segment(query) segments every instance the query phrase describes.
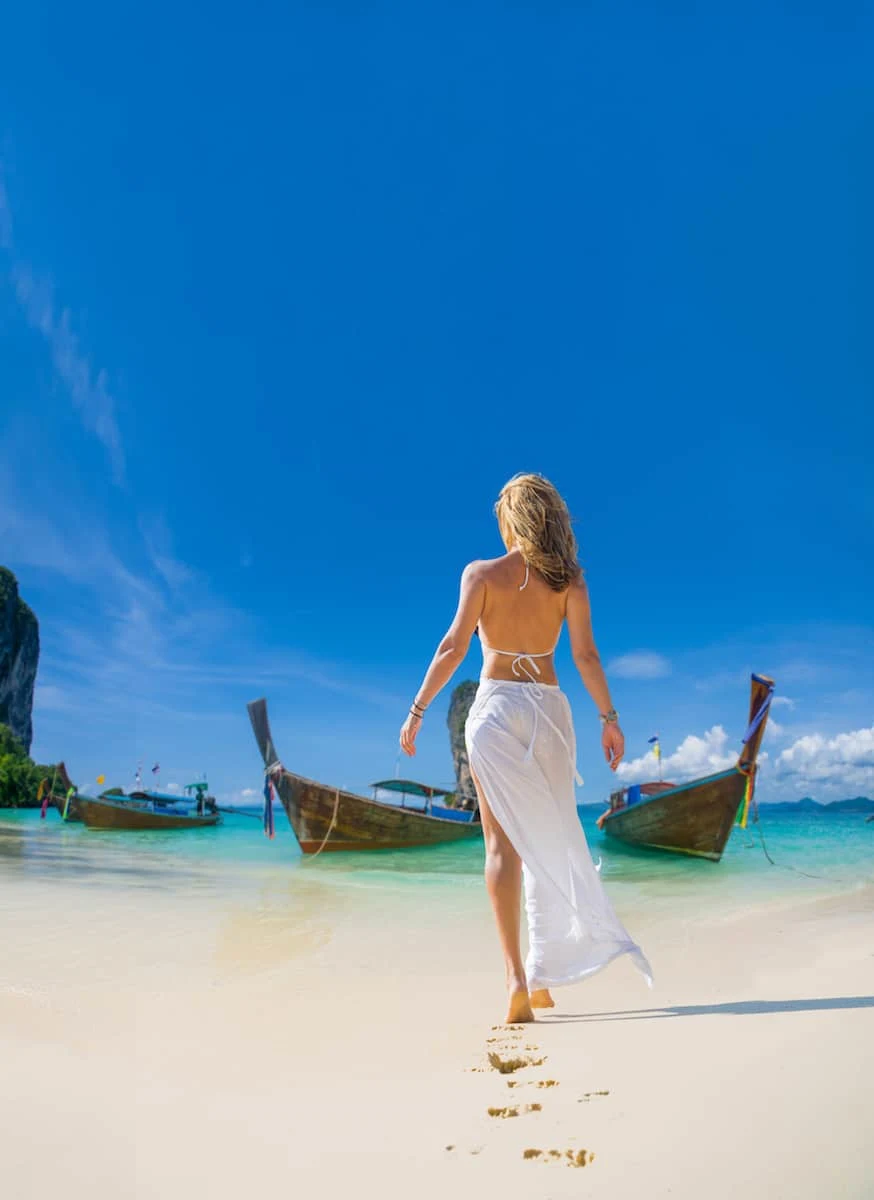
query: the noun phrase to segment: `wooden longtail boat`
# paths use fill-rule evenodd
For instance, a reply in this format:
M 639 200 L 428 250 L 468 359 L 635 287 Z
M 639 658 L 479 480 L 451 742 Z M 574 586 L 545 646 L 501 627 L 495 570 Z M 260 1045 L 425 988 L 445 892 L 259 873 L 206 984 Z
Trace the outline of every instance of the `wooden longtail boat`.
M 218 811 L 207 806 L 201 814 L 196 811 L 174 811 L 166 802 L 160 803 L 144 793 L 136 793 L 129 796 L 103 795 L 98 798 L 78 796 L 77 800 L 81 818 L 89 828 L 127 830 L 173 830 L 197 828 L 216 825 L 222 820 Z
M 669 784 L 644 784 L 639 790 L 640 798 L 629 802 L 630 787 L 614 792 L 610 798 L 610 808 L 598 821 L 605 834 L 624 843 L 719 861 L 742 805 L 746 808 L 752 795 L 758 754 L 765 728 L 774 687 L 773 680 L 753 674 L 752 682 L 749 725 L 737 764 L 730 769 L 677 786 Z
M 481 837 L 481 823 L 441 817 L 420 809 L 391 805 L 309 780 L 285 769 L 279 761 L 273 743 L 269 725 L 266 700 L 260 699 L 248 705 L 249 716 L 268 776 L 273 782 L 304 855 L 322 851 L 395 849 L 471 840 Z
M 97 798 L 77 796 L 81 818 L 89 828 L 133 830 L 157 830 L 197 828 L 219 824 L 221 817 L 217 811 L 200 814 L 191 811 L 179 812 L 148 799 L 131 796 L 120 797 L 104 796 Z

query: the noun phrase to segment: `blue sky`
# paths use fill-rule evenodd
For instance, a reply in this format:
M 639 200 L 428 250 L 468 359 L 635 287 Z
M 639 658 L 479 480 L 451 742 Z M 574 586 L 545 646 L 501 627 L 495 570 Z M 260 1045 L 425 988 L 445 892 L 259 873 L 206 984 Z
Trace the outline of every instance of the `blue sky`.
M 152 6 L 138 13 L 113 5 L 32 3 L 9 15 L 0 71 L 0 551 L 41 620 L 43 648 L 35 717 L 35 755 L 66 758 L 80 784 L 100 773 L 127 785 L 139 759 L 176 783 L 204 770 L 224 799 L 260 785 L 244 702 L 266 692 L 284 761 L 305 774 L 354 788 L 396 771 L 398 725 L 453 608 L 464 562 L 501 552 L 491 508 L 500 485 L 517 470 L 539 470 L 557 482 L 575 515 L 600 645 L 628 737 L 628 779 L 650 773 L 645 740 L 659 729 L 669 767 L 678 775 L 726 761 L 743 730 L 750 669 L 773 673 L 781 698 L 761 780 L 763 800 L 874 790 L 872 389 L 873 20 L 862 4 L 739 4 L 715 14 L 688 4 Z M 576 710 L 585 801 L 604 798 L 611 778 L 598 759 L 598 725 L 562 645 L 559 672 Z M 430 713 L 413 773 L 436 783 L 452 778 L 444 720 L 448 691 Z M 479 673 L 476 647 L 457 679 Z

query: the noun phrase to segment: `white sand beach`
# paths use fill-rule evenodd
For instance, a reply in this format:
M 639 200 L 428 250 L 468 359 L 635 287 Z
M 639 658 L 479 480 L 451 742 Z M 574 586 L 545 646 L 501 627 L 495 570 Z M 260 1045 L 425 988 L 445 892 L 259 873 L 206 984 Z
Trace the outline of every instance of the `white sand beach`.
M 156 889 L 0 878 L 0 901 L 5 910 L 0 986 L 1 1133 L 4 1194 L 15 1200 L 103 1200 L 366 1195 L 651 1198 L 862 1198 L 874 1195 L 874 1146 L 870 1134 L 874 1069 L 874 887 L 862 886 L 839 897 L 793 900 L 729 916 L 623 912 L 652 960 L 657 984 L 650 993 L 629 963 L 619 962 L 586 983 L 556 992 L 557 1008 L 531 1027 L 504 1028 L 500 962 L 484 891 L 402 906 L 397 892 L 340 887 L 331 875 L 277 868 L 255 892 L 208 900 L 190 886 Z M 488 1053 L 532 1062 L 504 1075 L 489 1065 Z M 511 1105 L 520 1115 L 488 1115 Z

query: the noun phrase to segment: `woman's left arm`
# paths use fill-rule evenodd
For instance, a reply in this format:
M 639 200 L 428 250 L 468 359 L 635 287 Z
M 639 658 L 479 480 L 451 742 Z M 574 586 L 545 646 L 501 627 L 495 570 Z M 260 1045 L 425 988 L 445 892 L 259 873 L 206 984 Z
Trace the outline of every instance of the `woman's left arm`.
M 422 714 L 434 698 L 450 679 L 466 655 L 474 632 L 484 607 L 486 587 L 480 562 L 468 564 L 462 575 L 458 607 L 453 621 L 438 647 L 430 664 L 400 733 L 400 744 L 405 753 L 411 756 L 415 754 L 415 741 L 422 722 Z

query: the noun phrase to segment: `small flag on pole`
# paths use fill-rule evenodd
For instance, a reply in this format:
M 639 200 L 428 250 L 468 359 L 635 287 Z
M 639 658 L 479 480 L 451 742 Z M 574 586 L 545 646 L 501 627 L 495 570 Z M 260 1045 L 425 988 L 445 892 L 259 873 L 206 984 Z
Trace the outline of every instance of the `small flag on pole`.
M 157 774 L 159 772 L 160 768 L 160 767 L 159 763 L 155 763 L 155 764 L 152 769 L 151 768 L 153 774 Z
M 647 740 L 649 744 L 652 745 L 655 757 L 659 760 L 661 759 L 661 750 L 659 736 L 654 736 Z

